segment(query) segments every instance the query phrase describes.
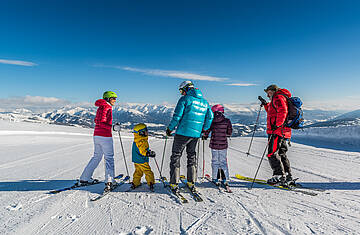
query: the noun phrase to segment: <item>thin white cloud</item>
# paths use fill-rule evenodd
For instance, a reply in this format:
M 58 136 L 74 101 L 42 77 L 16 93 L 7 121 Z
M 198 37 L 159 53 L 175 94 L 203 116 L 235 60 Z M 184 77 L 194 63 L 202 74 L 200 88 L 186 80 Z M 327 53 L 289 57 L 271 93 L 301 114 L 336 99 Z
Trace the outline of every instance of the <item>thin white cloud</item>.
M 258 84 L 246 83 L 229 83 L 231 84 L 226 84 L 224 85 L 231 86 L 237 86 L 244 87 L 251 86 L 255 86 Z
M 354 99 L 344 98 L 342 99 L 337 99 L 325 101 L 314 101 L 306 99 L 303 100 L 303 103 L 304 109 L 311 109 L 309 110 L 317 109 L 330 111 L 341 110 L 349 111 L 356 110 L 360 109 L 360 103 L 359 99 Z
M 53 97 L 33 96 L 26 95 L 28 96 L 20 97 L 12 97 L 0 99 L 0 109 L 7 110 L 12 110 L 18 108 L 23 108 L 32 110 L 39 109 L 50 109 L 62 107 L 66 105 L 71 104 L 72 103 L 66 100 Z
M 3 64 L 17 65 L 24 66 L 35 66 L 38 65 L 32 62 L 24 61 L 16 60 L 12 60 L 0 59 L 0 63 Z
M 25 96 L 24 99 L 24 103 L 31 104 L 47 104 L 60 103 L 58 102 L 63 103 L 63 100 L 54 97 L 50 97 L 34 96 Z
M 156 76 L 170 77 L 184 79 L 194 80 L 211 81 L 219 82 L 228 80 L 228 78 L 210 76 L 197 74 L 181 71 L 166 70 L 150 69 L 142 69 L 130 67 L 113 66 L 115 68 L 128 71 L 137 72 L 149 75 Z

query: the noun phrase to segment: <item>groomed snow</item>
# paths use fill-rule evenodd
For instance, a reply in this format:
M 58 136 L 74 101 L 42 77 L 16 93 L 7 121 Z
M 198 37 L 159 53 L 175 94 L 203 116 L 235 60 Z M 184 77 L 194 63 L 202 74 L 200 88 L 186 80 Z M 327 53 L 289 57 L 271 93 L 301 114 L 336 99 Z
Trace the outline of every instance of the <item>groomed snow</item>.
M 289 156 L 295 177 L 299 177 L 304 185 L 326 190 L 315 197 L 259 185 L 249 190 L 250 183 L 232 179 L 233 194 L 221 193 L 208 182 L 200 183 L 198 187 L 205 201 L 196 203 L 187 192 L 183 192 L 190 202 L 186 205 L 181 205 L 174 201 L 160 183 L 156 184 L 155 193 L 149 193 L 146 184 L 132 192 L 124 192 L 129 186 L 124 184 L 115 192 L 95 203 L 88 200 L 102 191 L 103 184 L 91 186 L 54 195 L 45 194 L 50 190 L 72 185 L 75 179 L 78 178 L 93 152 L 92 130 L 82 128 L 29 123 L 12 123 L 0 120 L 0 234 L 359 234 L 360 227 L 360 153 L 326 149 L 293 143 L 289 150 Z M 255 138 L 250 157 L 243 153 L 247 151 L 250 138 L 231 138 L 228 159 L 231 177 L 237 173 L 252 177 L 260 160 L 266 144 L 266 138 Z M 119 137 L 114 134 L 116 173 L 126 173 L 120 149 Z M 131 175 L 134 169 L 130 157 L 132 140 L 131 133 L 123 133 L 123 140 Z M 157 158 L 160 165 L 164 143 L 164 139 L 150 138 L 150 147 L 158 153 Z M 169 162 L 172 140 L 168 140 L 163 174 L 169 178 Z M 259 171 L 259 178 L 268 178 L 272 174 L 266 158 Z M 210 174 L 210 151 L 206 145 L 205 154 L 205 172 Z M 104 168 L 102 162 L 93 175 L 103 180 Z M 153 160 L 149 163 L 158 179 L 159 175 L 155 164 Z M 185 173 L 186 157 L 182 157 L 182 173 Z M 202 174 L 202 154 L 198 173 Z

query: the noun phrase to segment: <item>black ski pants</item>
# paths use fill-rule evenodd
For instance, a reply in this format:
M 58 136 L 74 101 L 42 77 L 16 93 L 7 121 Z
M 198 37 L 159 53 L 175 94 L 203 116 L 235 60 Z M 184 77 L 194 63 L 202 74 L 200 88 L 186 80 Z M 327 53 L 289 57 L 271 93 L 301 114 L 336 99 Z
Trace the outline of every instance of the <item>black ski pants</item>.
M 172 148 L 172 152 L 170 164 L 170 184 L 177 184 L 179 180 L 180 174 L 180 160 L 183 151 L 186 146 L 187 160 L 187 178 L 188 182 L 196 182 L 196 146 L 199 138 L 194 138 L 175 134 Z
M 274 135 L 269 135 L 268 139 L 269 143 L 268 150 L 268 159 L 271 167 L 273 171 L 273 175 L 285 175 L 285 173 L 291 174 L 290 162 L 289 161 L 286 154 L 288 150 L 288 147 L 286 141 L 288 140 L 278 135 Z

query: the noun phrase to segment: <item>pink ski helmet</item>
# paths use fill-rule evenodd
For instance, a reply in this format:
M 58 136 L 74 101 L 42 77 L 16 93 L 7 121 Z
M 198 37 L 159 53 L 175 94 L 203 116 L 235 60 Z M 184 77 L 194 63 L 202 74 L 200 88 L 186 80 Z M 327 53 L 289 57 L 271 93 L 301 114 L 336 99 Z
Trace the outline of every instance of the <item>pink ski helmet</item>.
M 218 112 L 224 113 L 224 107 L 222 105 L 218 104 L 217 104 L 213 106 L 212 107 L 211 109 L 213 113 Z

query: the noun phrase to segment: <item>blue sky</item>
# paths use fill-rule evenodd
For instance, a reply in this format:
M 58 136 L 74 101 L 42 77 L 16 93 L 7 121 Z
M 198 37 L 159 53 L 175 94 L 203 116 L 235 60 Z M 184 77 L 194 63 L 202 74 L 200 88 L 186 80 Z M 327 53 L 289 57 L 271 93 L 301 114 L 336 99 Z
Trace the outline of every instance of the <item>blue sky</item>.
M 23 97 L 27 96 L 54 97 L 72 102 L 94 102 L 106 89 L 118 92 L 121 102 L 162 103 L 175 103 L 179 97 L 178 84 L 189 76 L 211 102 L 222 103 L 244 103 L 257 102 L 257 95 L 264 95 L 263 90 L 267 85 L 274 83 L 289 90 L 309 104 L 323 105 L 336 103 L 341 106 L 350 104 L 360 106 L 360 96 L 358 91 L 360 86 L 360 2 L 355 1 L 210 1 L 30 1 L 3 0 L 0 4 L 0 99 L 9 99 L 15 96 Z

